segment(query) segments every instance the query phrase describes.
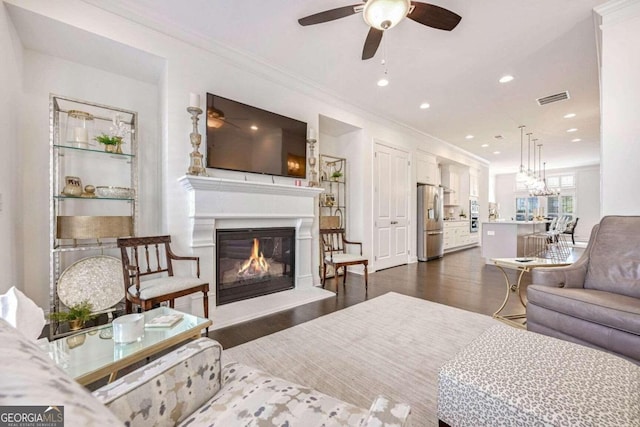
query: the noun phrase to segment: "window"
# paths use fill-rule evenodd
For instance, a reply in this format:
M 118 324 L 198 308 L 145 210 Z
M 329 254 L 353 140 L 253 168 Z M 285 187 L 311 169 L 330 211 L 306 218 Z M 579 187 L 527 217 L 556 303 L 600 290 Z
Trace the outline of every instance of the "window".
M 529 220 L 529 221 L 533 220 L 534 216 L 538 211 L 539 206 L 539 202 L 538 197 L 516 197 L 516 220 L 521 221 Z
M 547 213 L 548 217 L 555 217 L 568 216 L 573 220 L 575 213 L 575 194 L 564 194 L 559 196 L 549 197 L 547 199 Z
M 555 176 L 547 178 L 547 186 L 550 188 L 559 188 L 560 186 L 560 177 L 558 176 Z
M 560 177 L 560 187 L 562 188 L 566 188 L 575 187 L 574 179 L 574 175 L 565 175 Z
M 562 189 L 575 188 L 575 174 L 568 174 L 566 175 L 560 175 L 550 176 L 546 179 L 548 188 L 557 189 L 559 188 Z

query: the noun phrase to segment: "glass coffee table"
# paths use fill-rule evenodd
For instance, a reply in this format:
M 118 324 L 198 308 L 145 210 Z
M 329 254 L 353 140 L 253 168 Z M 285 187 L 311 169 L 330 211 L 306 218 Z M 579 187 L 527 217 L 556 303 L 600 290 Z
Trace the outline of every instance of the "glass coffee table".
M 569 261 L 560 261 L 552 259 L 533 257 L 520 257 L 516 258 L 497 258 L 491 259 L 495 266 L 499 268 L 504 276 L 506 284 L 506 294 L 503 303 L 493 315 L 493 317 L 511 325 L 523 328 L 526 323 L 521 323 L 516 320 L 521 319 L 526 319 L 526 313 L 510 314 L 500 314 L 506 306 L 509 299 L 512 294 L 517 294 L 519 301 L 523 308 L 526 308 L 526 303 L 521 292 L 521 283 L 524 273 L 529 272 L 534 268 L 545 267 L 556 267 L 569 265 L 573 263 Z M 508 275 L 505 269 L 511 269 L 520 271 L 516 283 L 511 283 Z
M 82 385 L 87 385 L 109 375 L 109 382 L 114 380 L 119 370 L 160 352 L 189 339 L 196 339 L 201 336 L 201 331 L 212 324 L 211 320 L 180 312 L 167 307 L 161 307 L 144 312 L 145 323 L 158 316 L 177 313 L 182 314 L 184 318 L 171 327 L 161 327 L 145 328 L 144 336 L 138 341 L 125 344 L 115 343 L 112 337 L 112 328 L 110 324 L 84 330 L 76 334 L 49 342 L 44 342 L 40 344 L 43 351 L 47 352 L 57 365 Z

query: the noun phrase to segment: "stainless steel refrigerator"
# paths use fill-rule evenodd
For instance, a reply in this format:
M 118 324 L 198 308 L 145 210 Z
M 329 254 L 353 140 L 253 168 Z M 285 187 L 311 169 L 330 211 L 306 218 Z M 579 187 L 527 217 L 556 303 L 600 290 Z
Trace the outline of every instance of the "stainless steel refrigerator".
M 418 233 L 417 240 L 418 246 L 417 251 L 418 261 L 425 261 L 442 257 L 444 248 L 443 196 L 443 189 L 432 185 L 418 185 L 418 218 L 417 227 Z

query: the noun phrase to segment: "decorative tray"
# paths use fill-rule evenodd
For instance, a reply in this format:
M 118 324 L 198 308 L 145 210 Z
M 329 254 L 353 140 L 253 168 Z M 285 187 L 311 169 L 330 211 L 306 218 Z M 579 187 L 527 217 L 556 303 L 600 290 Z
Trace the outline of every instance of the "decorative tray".
M 57 291 L 60 301 L 70 308 L 84 301 L 91 303 L 94 313 L 114 306 L 124 298 L 124 281 L 121 262 L 118 258 L 107 256 L 96 256 L 81 259 L 65 269 L 58 280 Z

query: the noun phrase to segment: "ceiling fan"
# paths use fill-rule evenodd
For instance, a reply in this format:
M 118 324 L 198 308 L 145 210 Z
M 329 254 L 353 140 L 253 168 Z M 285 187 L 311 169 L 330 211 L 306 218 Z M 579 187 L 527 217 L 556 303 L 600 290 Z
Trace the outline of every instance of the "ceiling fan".
M 384 31 L 393 27 L 406 17 L 426 26 L 447 31 L 453 30 L 461 20 L 461 16 L 444 8 L 430 4 L 407 0 L 368 0 L 363 3 L 342 7 L 321 12 L 299 19 L 299 24 L 303 26 L 313 25 L 338 19 L 362 12 L 365 22 L 371 27 L 364 44 L 362 55 L 363 60 L 372 58 L 375 54 L 382 39 Z

